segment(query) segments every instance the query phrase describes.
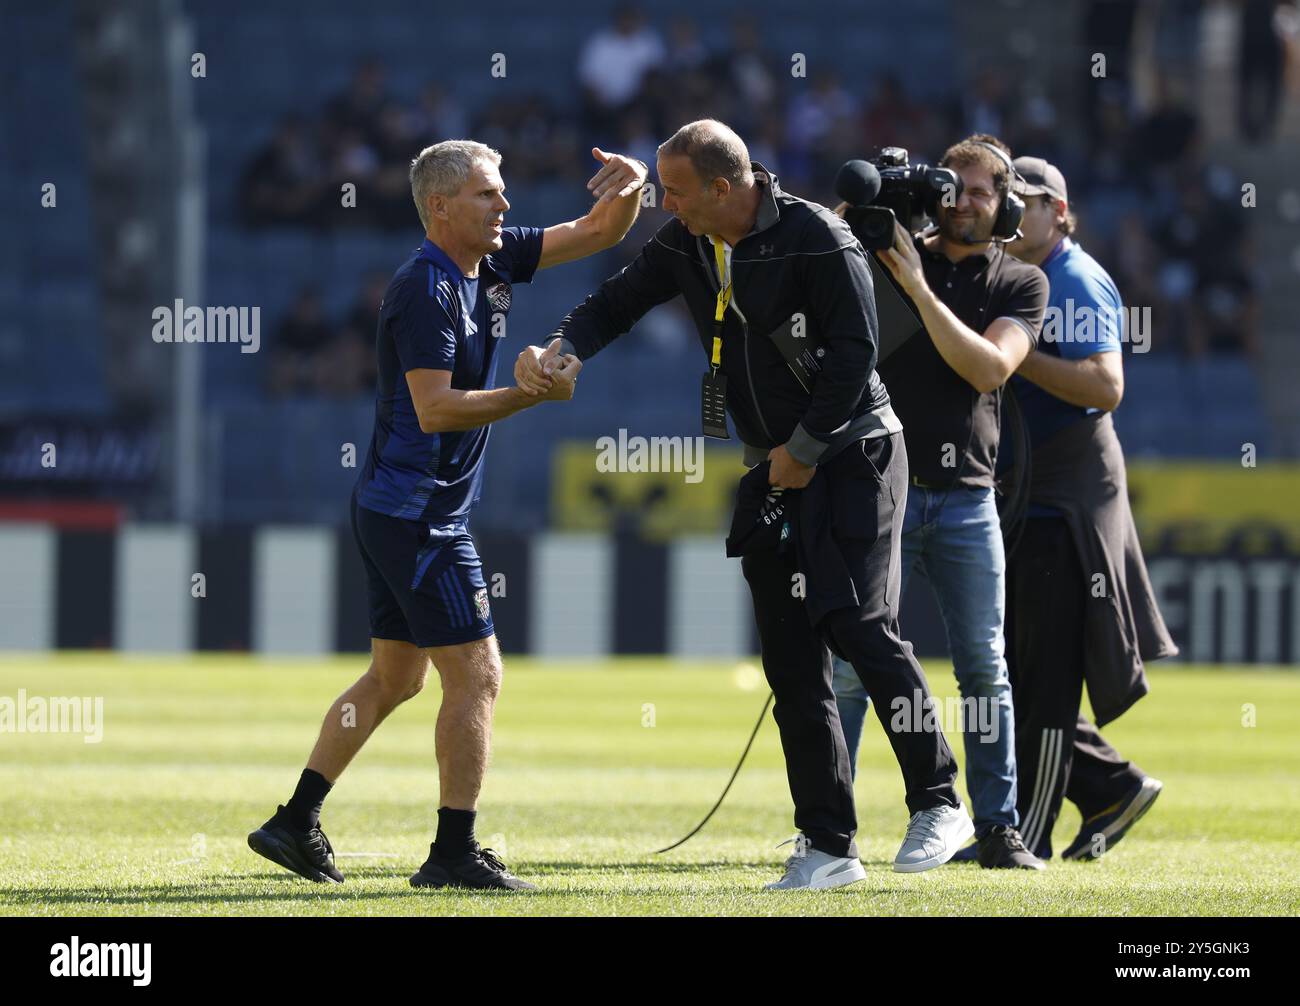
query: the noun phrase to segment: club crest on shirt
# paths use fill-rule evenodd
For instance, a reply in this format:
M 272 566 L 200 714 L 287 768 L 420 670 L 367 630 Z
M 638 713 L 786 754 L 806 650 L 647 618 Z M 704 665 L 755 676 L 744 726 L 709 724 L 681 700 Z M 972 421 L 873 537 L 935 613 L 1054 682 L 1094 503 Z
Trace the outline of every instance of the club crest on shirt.
M 482 588 L 477 590 L 474 596 L 474 601 L 477 613 L 479 619 L 486 622 L 490 616 L 490 612 L 487 588 Z
M 498 282 L 487 289 L 486 298 L 491 308 L 495 311 L 504 313 L 509 310 L 511 302 L 511 285 L 505 282 Z

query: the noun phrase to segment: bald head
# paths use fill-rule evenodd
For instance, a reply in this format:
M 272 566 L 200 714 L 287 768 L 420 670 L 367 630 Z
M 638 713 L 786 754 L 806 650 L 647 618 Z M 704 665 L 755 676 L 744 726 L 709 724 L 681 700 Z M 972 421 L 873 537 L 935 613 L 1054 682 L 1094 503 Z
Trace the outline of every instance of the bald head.
M 744 142 L 730 127 L 719 121 L 711 119 L 702 119 L 684 125 L 657 149 L 660 158 L 680 156 L 688 159 L 702 182 L 706 185 L 718 178 L 725 179 L 731 187 L 748 188 L 754 183 L 748 150 Z

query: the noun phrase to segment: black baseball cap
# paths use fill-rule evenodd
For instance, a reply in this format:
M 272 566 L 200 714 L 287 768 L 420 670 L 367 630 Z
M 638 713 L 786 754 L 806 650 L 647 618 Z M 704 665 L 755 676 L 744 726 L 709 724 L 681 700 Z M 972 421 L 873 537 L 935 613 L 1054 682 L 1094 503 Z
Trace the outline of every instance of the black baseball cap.
M 1048 195 L 1054 198 L 1069 202 L 1066 183 L 1063 175 L 1059 169 L 1042 158 L 1023 156 L 1015 159 L 1013 163 L 1023 182 L 1017 180 L 1015 190 L 1018 195 L 1025 196 Z

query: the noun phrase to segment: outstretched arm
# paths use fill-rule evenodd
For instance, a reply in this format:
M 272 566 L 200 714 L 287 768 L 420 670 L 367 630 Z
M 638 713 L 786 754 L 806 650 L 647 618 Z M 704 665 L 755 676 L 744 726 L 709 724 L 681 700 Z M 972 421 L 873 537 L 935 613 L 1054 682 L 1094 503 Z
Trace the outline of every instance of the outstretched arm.
M 581 362 L 573 355 L 554 359 L 554 366 L 549 372 L 550 383 L 541 393 L 529 394 L 517 387 L 510 387 L 484 390 L 464 390 L 451 388 L 451 371 L 419 368 L 406 371 L 406 378 L 421 430 L 426 433 L 435 433 L 470 430 L 482 427 L 544 401 L 564 401 L 572 398 Z
M 647 165 L 624 155 L 608 153 L 598 148 L 592 148 L 592 155 L 602 166 L 588 183 L 588 188 L 597 201 L 586 215 L 578 219 L 546 228 L 538 268 L 543 269 L 582 258 L 617 245 L 629 231 L 639 212 L 641 202 L 640 191 L 648 175 Z
M 669 260 L 677 253 L 664 240 L 665 233 L 680 225 L 672 221 L 644 246 L 632 263 L 607 280 L 561 321 L 545 351 L 536 346 L 525 347 L 517 359 L 514 373 L 517 385 L 531 394 L 538 394 L 548 386 L 550 371 L 559 356 L 570 353 L 586 360 L 627 330 L 650 309 L 677 296 L 680 289 Z

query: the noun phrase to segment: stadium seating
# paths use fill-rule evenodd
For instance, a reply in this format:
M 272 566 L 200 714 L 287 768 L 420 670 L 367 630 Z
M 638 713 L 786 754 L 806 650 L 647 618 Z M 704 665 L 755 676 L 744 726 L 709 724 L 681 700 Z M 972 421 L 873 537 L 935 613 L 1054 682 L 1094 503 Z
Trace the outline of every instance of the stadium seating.
M 261 305 L 262 347 L 270 346 L 279 319 L 303 284 L 317 284 L 334 318 L 350 308 L 368 271 L 391 271 L 419 238 L 418 231 L 377 233 L 276 229 L 245 231 L 239 223 L 238 184 L 245 167 L 285 113 L 314 114 L 346 85 L 360 58 L 381 57 L 392 93 L 409 100 L 434 76 L 453 85 L 457 100 L 472 110 L 493 96 L 501 83 L 489 74 L 490 47 L 437 46 L 438 38 L 475 37 L 480 13 L 437 8 L 376 10 L 361 20 L 345 0 L 291 0 L 232 17 L 220 5 L 186 4 L 209 75 L 195 82 L 196 107 L 207 134 L 209 192 L 205 298 L 210 304 Z M 9 222 L 10 240 L 0 243 L 0 417 L 109 410 L 97 313 L 90 200 L 81 148 L 81 110 L 70 38 L 71 8 L 51 5 L 9 15 L 15 30 L 0 33 L 0 70 L 7 95 L 0 180 L 7 190 L 28 193 Z M 204 356 L 212 508 L 211 519 L 343 520 L 341 503 L 353 473 L 340 471 L 337 444 L 353 440 L 363 454 L 371 423 L 371 402 L 269 401 L 265 396 L 266 355 L 219 351 Z M 687 332 L 668 351 L 634 333 L 591 366 L 572 405 L 537 409 L 526 423 L 507 423 L 494 433 L 484 523 L 518 524 L 521 512 L 545 519 L 550 456 L 536 445 L 560 437 L 596 438 L 625 425 L 641 432 L 695 433 L 699 357 Z M 1247 440 L 1263 447 L 1269 440 L 1256 377 L 1243 358 L 1196 361 L 1126 354 L 1128 390 L 1116 420 L 1129 454 L 1235 456 Z M 793 19 L 779 0 L 759 0 L 746 6 L 761 24 L 780 23 L 781 51 L 816 51 L 851 89 L 863 88 L 884 68 L 898 72 L 914 96 L 939 100 L 952 93 L 959 41 L 947 36 L 947 0 L 895 4 L 842 2 L 842 27 Z M 507 68 L 511 88 L 575 103 L 572 70 L 580 43 L 609 17 L 605 5 L 577 4 L 543 9 L 508 2 L 501 13 L 515 23 Z M 503 381 L 521 344 L 541 339 L 561 316 L 618 263 L 610 256 L 557 271 L 518 296 L 499 378 Z M 576 216 L 587 203 L 579 185 L 511 185 L 512 221 L 543 223 Z M 675 14 L 697 14 L 692 0 L 667 0 L 651 12 L 660 28 Z M 699 25 L 705 42 L 721 45 L 730 24 L 706 18 Z M 44 181 L 59 184 L 59 215 L 36 205 Z M 903 53 L 887 43 L 907 27 L 914 44 Z M 888 12 L 892 33 L 873 31 L 873 18 Z M 247 60 L 254 46 L 280 58 Z M 7 141 L 39 135 L 40 144 Z

